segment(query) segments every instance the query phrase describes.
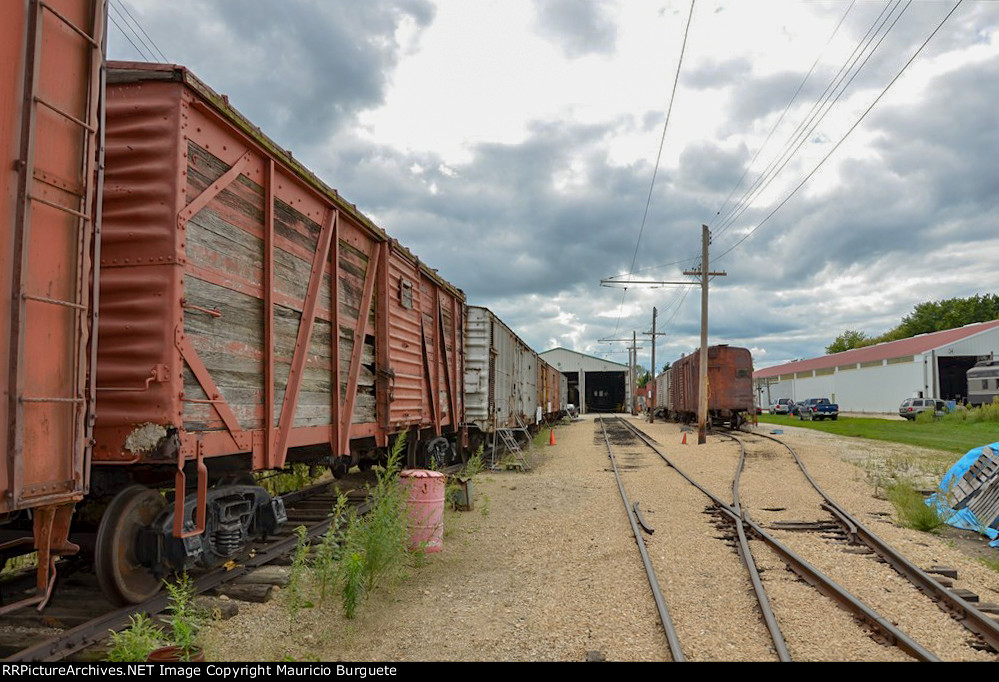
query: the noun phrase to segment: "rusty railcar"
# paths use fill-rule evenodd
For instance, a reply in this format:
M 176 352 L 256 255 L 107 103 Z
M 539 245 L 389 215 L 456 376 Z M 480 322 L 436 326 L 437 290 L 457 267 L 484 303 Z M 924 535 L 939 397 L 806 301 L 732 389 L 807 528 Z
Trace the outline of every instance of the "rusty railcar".
M 253 471 L 279 469 L 292 460 L 327 464 L 337 473 L 378 460 L 399 434 L 408 433 L 411 465 L 420 456 L 444 464 L 454 457 L 463 411 L 464 294 L 436 274 L 245 119 L 229 103 L 181 66 L 113 63 L 109 67 L 106 170 L 93 483 L 94 495 L 111 498 L 97 536 L 96 565 L 103 588 L 120 602 L 137 602 L 158 588 L 154 573 L 194 565 L 217 565 L 238 553 L 255 534 L 272 531 L 282 520 L 283 508 L 247 477 Z M 171 504 L 156 490 L 167 486 L 177 491 Z
M 9 0 L 4 3 L 0 28 L 0 147 L 3 152 L 0 215 L 0 357 L 3 404 L 0 408 L 0 445 L 5 459 L 0 471 L 0 566 L 11 556 L 38 550 L 37 596 L 0 608 L 0 612 L 47 600 L 55 576 L 55 557 L 78 551 L 67 538 L 74 507 L 87 491 L 92 384 L 89 372 L 96 274 L 93 267 L 98 216 L 95 198 L 100 183 L 101 101 L 106 9 L 104 0 Z
M 538 355 L 537 359 L 538 365 L 538 390 L 539 394 L 538 403 L 542 411 L 542 420 L 551 421 L 565 415 L 567 407 L 567 379 L 558 369 L 551 365 Z
M 737 428 L 754 409 L 754 396 L 752 382 L 752 356 L 748 349 L 723 345 L 708 347 L 708 417 L 711 422 L 717 424 L 728 424 Z M 677 421 L 692 422 L 698 418 L 700 352 L 696 351 L 675 362 L 668 371 L 665 382 L 668 393 L 667 415 Z

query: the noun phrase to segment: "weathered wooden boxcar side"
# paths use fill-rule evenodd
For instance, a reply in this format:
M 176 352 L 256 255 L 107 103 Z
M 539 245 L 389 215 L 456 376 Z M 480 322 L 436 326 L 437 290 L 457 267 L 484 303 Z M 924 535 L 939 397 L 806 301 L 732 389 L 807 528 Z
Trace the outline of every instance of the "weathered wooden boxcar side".
M 752 382 L 752 358 L 749 349 L 720 345 L 708 347 L 708 407 L 709 419 L 716 423 L 728 423 L 737 427 L 754 409 L 754 398 Z M 696 351 L 675 362 L 668 373 L 669 414 L 675 419 L 688 422 L 696 420 L 698 409 L 700 352 Z
M 412 445 L 441 462 L 452 457 L 463 410 L 464 293 L 443 280 L 252 125 L 219 96 L 181 66 L 118 63 L 109 69 L 105 196 L 94 462 L 94 494 L 111 494 L 128 481 L 195 491 L 175 498 L 172 511 L 155 513 L 162 546 L 176 545 L 180 537 L 200 535 L 206 548 L 203 555 L 138 557 L 140 564 L 221 561 L 228 555 L 212 547 L 205 512 L 208 505 L 267 506 L 258 489 L 234 491 L 227 499 L 220 484 L 252 471 L 281 468 L 289 461 L 326 462 L 335 472 L 382 457 L 394 436 L 407 431 Z M 140 508 L 144 500 L 155 507 L 154 490 L 141 489 L 119 494 L 121 508 Z M 116 584 L 121 601 L 135 601 L 145 587 Z M 98 559 L 119 530 L 111 528 L 98 541 Z M 129 576 L 111 576 L 115 582 L 129 583 Z M 281 509 L 263 510 L 278 520 Z
M 0 151 L 2 158 L 0 201 L 0 370 L 4 403 L 0 407 L 0 446 L 5 460 L 0 472 L 0 566 L 8 556 L 39 550 L 38 595 L 28 601 L 43 602 L 51 588 L 56 556 L 78 550 L 66 540 L 74 506 L 87 490 L 89 415 L 93 397 L 88 370 L 94 282 L 95 193 L 99 184 L 100 111 L 105 25 L 105 0 L 6 0 L 0 21 Z M 1 612 L 24 605 L 7 605 Z

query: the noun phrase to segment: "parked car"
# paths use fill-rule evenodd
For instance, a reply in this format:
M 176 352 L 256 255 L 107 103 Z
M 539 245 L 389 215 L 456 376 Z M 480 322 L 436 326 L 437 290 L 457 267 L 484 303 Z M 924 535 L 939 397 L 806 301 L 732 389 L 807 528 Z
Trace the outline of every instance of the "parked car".
M 932 409 L 936 417 L 942 416 L 949 411 L 946 404 L 943 400 L 936 399 L 908 398 L 901 403 L 899 410 L 899 415 L 909 420 L 914 420 L 919 413 Z
M 804 420 L 820 420 L 827 419 L 836 420 L 838 417 L 838 405 L 825 398 L 810 398 L 797 405 L 799 419 Z
M 791 414 L 791 410 L 794 406 L 794 402 L 788 398 L 781 398 L 770 405 L 769 410 L 771 414 L 785 414 L 783 415 Z

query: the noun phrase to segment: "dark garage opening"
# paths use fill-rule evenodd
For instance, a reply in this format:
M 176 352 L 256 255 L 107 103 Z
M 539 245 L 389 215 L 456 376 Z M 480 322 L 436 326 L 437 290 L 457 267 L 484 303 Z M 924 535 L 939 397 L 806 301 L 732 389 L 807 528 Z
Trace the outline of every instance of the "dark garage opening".
M 626 397 L 625 384 L 625 372 L 587 372 L 585 376 L 586 406 L 587 411 L 598 412 L 615 412 L 624 410 Z
M 579 408 L 580 404 L 579 397 L 579 372 L 563 372 L 563 374 L 567 379 L 567 402 Z
M 940 386 L 940 397 L 945 400 L 958 400 L 962 398 L 966 398 L 968 393 L 967 378 L 966 374 L 968 369 L 972 368 L 978 360 L 977 356 L 959 356 L 955 357 L 938 357 L 938 363 Z

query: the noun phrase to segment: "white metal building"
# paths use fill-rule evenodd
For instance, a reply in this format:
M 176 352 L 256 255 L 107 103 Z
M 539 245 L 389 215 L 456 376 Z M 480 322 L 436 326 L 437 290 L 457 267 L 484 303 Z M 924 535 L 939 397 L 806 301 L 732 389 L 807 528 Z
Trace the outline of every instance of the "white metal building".
M 766 406 L 783 397 L 798 401 L 814 397 L 826 397 L 839 404 L 841 411 L 860 412 L 896 412 L 904 398 L 918 397 L 958 400 L 966 397 L 968 392 L 966 373 L 978 360 L 999 356 L 999 319 L 988 322 L 972 324 L 963 327 L 789 363 L 756 371 L 754 377 L 759 405 Z
M 598 411 L 604 412 L 626 410 L 630 403 L 629 369 L 627 365 L 605 360 L 564 348 L 556 348 L 538 354 L 568 378 L 569 402 L 578 406 L 581 412 Z

